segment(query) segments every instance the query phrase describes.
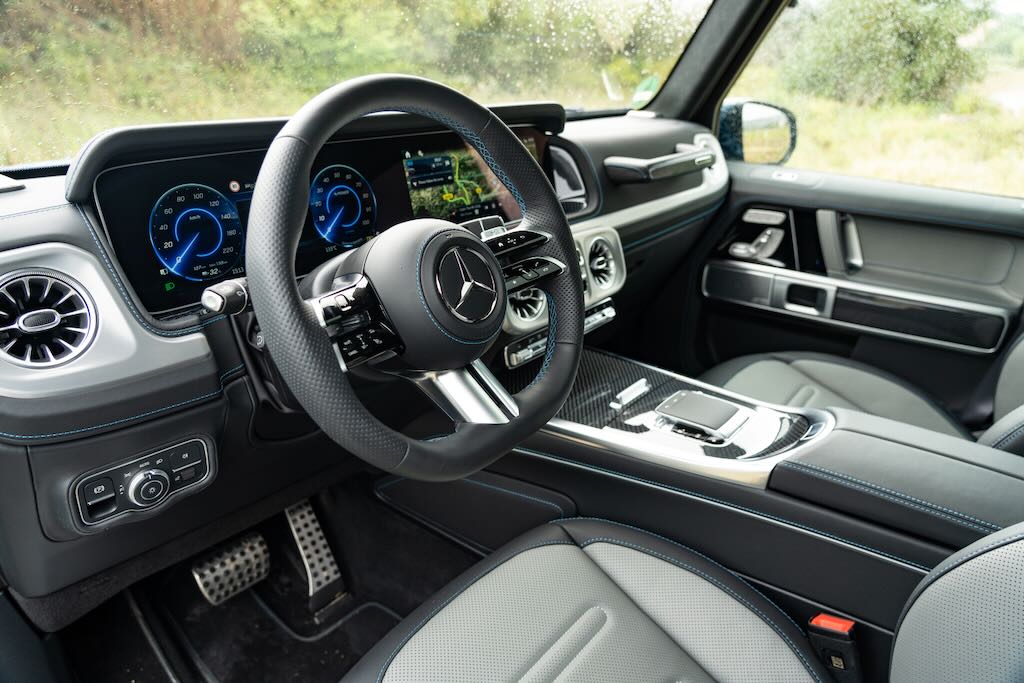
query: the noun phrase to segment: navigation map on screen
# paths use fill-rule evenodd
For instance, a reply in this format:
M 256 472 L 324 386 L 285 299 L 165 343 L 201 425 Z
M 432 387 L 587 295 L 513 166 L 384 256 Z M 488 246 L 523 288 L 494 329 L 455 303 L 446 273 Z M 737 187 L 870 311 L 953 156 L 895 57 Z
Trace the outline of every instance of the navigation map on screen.
M 416 218 L 431 217 L 452 221 L 457 223 L 479 217 L 498 215 L 507 220 L 520 218 L 520 210 L 513 197 L 473 148 L 466 146 L 459 149 L 429 152 L 405 150 L 403 162 L 413 213 Z M 525 136 L 521 140 L 536 158 L 536 148 L 533 139 Z

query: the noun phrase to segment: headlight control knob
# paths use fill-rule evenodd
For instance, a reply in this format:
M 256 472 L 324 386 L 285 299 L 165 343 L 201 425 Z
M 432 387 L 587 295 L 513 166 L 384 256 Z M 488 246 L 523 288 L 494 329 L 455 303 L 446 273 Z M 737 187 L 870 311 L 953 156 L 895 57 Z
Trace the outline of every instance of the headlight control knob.
M 149 469 L 137 473 L 130 481 L 128 491 L 129 500 L 134 504 L 140 507 L 149 507 L 163 500 L 169 493 L 170 483 L 167 473 L 159 469 Z

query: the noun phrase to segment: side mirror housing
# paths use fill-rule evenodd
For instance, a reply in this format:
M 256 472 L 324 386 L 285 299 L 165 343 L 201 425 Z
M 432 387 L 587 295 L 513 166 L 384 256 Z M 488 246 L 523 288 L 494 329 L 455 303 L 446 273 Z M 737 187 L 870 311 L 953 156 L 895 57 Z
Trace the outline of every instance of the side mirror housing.
M 719 140 L 726 158 L 754 163 L 783 164 L 789 159 L 795 149 L 797 138 L 796 117 L 791 111 L 773 104 L 748 100 L 734 100 L 722 104 L 719 120 Z

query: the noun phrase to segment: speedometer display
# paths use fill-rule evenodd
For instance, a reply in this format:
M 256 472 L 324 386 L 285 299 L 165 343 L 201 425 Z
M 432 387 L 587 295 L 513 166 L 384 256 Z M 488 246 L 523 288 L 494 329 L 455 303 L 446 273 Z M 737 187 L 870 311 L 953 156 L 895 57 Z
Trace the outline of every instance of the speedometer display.
M 213 188 L 198 184 L 184 184 L 173 188 L 161 196 L 151 211 L 149 231 L 152 246 L 158 259 L 168 273 L 193 281 L 211 280 L 230 272 L 241 256 L 243 248 L 243 235 L 239 213 L 235 204 Z
M 345 247 L 357 246 L 376 235 L 376 200 L 369 184 L 361 174 L 351 167 L 339 164 L 326 167 L 315 176 L 310 189 L 310 213 L 317 232 L 324 240 Z

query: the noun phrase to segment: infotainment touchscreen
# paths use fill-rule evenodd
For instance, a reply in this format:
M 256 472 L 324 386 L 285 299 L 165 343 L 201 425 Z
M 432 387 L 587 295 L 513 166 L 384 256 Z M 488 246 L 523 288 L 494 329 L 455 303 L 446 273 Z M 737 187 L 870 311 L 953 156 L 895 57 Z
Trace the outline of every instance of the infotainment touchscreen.
M 482 159 L 474 147 L 464 146 L 439 151 L 403 150 L 403 164 L 413 215 L 417 218 L 432 217 L 457 223 L 484 216 L 501 216 L 505 221 L 520 218 L 520 210 L 513 196 Z M 536 145 L 533 136 L 521 135 L 521 140 L 533 156 L 537 158 Z

